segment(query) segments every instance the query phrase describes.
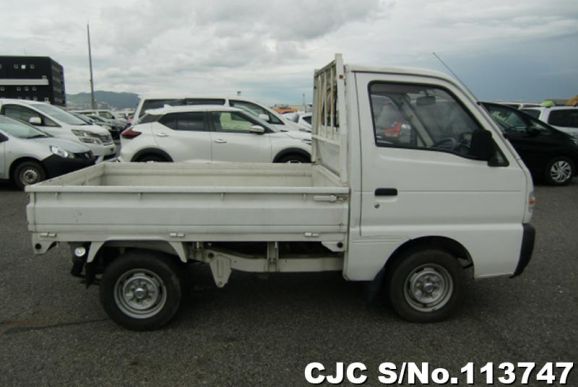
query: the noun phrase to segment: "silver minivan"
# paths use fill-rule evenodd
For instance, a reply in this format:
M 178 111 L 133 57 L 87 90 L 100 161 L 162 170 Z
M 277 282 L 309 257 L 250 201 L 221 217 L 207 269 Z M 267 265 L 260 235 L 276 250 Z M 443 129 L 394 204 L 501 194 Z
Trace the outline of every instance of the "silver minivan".
M 27 185 L 34 184 L 48 178 L 54 177 L 92 165 L 96 159 L 90 149 L 85 145 L 78 142 L 55 137 L 23 122 L 6 117 L 0 115 L 0 180 L 11 180 L 17 187 L 22 188 Z
M 88 146 L 93 153 L 97 158 L 97 162 L 112 159 L 116 157 L 116 147 L 108 130 L 99 126 L 89 124 L 60 108 L 46 103 L 26 100 L 10 99 L 0 99 L 0 114 L 28 123 L 56 137 L 63 138 L 73 141 L 80 142 Z

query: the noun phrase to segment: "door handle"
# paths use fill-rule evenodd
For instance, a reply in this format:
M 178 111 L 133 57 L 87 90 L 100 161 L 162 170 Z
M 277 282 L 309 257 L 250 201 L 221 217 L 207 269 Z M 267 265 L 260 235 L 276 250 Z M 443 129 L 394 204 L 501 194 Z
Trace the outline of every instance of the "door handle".
M 161 137 L 167 137 L 169 136 L 165 133 L 159 132 L 161 133 L 156 133 L 155 132 L 156 136 Z
M 227 143 L 227 141 L 222 139 L 217 139 L 213 142 L 218 143 Z
M 397 196 L 398 194 L 398 190 L 395 188 L 377 188 L 375 191 L 375 196 Z

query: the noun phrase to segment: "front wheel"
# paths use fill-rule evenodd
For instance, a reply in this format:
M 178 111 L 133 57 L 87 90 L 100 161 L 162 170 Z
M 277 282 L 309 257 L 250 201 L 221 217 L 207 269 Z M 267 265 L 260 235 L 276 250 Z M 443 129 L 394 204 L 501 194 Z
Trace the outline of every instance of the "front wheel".
M 565 185 L 569 184 L 573 177 L 575 173 L 575 169 L 574 165 L 571 160 L 565 157 L 557 157 L 549 162 L 546 169 L 545 177 L 548 184 L 553 185 Z
M 111 319 L 127 329 L 139 331 L 157 329 L 167 324 L 178 311 L 181 300 L 181 286 L 177 265 L 165 256 L 143 251 L 132 251 L 114 260 L 105 270 L 100 287 L 100 297 L 103 307 Z
M 13 174 L 13 181 L 16 186 L 20 189 L 24 189 L 25 186 L 35 184 L 45 179 L 46 178 L 46 174 L 41 164 L 35 161 L 25 161 L 15 166 Z
M 424 323 L 444 320 L 452 314 L 462 301 L 464 282 L 464 274 L 461 266 L 455 257 L 441 250 L 418 250 L 409 253 L 400 258 L 390 269 L 388 280 L 389 299 L 393 307 L 400 316 L 408 321 Z

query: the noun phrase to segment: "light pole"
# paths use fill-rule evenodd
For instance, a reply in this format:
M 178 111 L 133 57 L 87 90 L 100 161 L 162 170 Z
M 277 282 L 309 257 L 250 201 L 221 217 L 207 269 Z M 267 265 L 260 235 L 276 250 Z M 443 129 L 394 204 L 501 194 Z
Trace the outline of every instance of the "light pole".
M 87 24 L 87 28 L 88 48 L 89 59 L 90 77 L 91 99 L 91 107 L 93 110 L 96 109 L 96 104 L 94 92 L 93 68 L 92 65 L 91 44 L 89 24 Z

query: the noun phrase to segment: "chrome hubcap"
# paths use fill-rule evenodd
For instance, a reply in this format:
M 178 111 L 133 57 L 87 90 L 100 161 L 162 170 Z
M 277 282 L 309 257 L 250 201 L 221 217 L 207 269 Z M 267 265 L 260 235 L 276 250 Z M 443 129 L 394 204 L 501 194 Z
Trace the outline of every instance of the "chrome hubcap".
M 567 161 L 561 160 L 552 164 L 550 171 L 550 175 L 553 181 L 560 183 L 566 182 L 568 180 L 572 177 L 572 167 Z
M 130 317 L 142 319 L 152 317 L 162 309 L 166 302 L 167 297 L 163 281 L 156 273 L 145 269 L 134 269 L 122 275 L 117 281 L 115 285 L 115 301 L 120 310 Z
M 427 264 L 418 267 L 409 274 L 406 280 L 404 288 L 404 295 L 406 300 L 414 309 L 424 312 L 432 312 L 444 306 L 449 300 L 453 293 L 453 281 L 449 272 L 442 266 L 435 264 Z

